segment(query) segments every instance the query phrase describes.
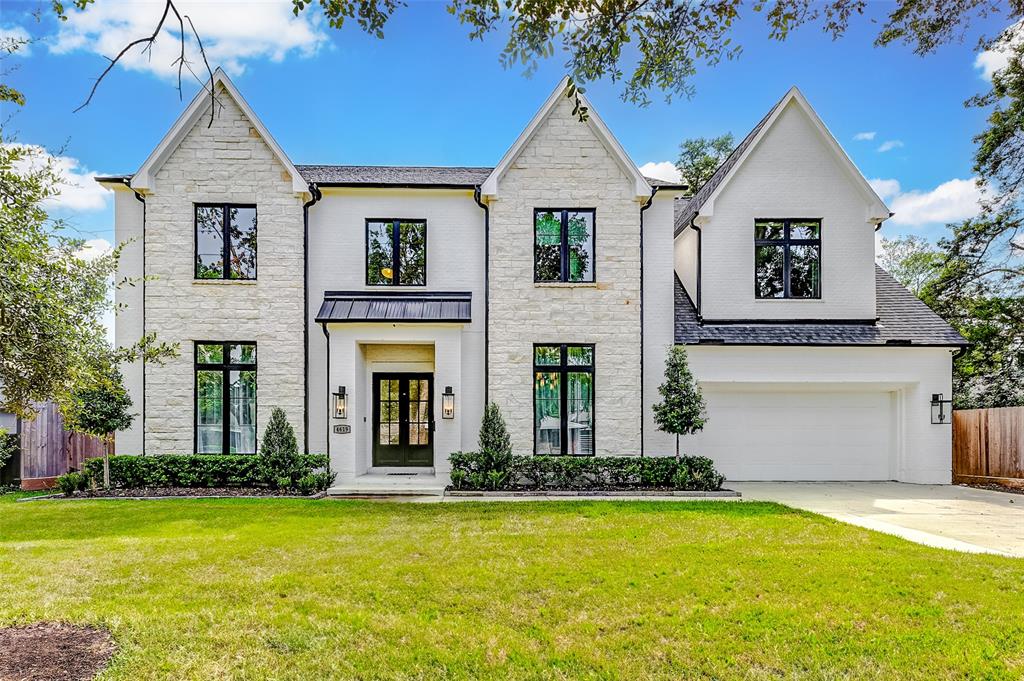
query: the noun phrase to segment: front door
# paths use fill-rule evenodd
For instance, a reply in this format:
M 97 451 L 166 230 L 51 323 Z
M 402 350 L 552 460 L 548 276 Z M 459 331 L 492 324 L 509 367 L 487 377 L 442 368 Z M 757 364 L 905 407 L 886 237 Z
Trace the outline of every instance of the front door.
M 428 467 L 433 466 L 433 449 L 432 374 L 420 373 L 373 373 L 373 466 L 395 466 Z

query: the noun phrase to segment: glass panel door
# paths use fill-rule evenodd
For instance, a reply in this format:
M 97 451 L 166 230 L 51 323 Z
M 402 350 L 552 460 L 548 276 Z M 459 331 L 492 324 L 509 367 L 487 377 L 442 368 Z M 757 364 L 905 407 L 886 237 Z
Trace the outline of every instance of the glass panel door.
M 373 374 L 373 397 L 374 401 L 373 418 L 373 466 L 405 466 L 428 467 L 433 465 L 433 449 L 432 434 L 434 425 L 432 406 L 432 376 L 428 374 Z

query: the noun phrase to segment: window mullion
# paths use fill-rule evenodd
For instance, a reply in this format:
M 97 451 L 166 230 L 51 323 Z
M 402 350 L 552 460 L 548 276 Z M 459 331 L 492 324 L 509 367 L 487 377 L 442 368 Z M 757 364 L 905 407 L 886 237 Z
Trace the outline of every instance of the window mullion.
M 562 282 L 569 282 L 569 266 L 568 262 L 569 258 L 568 249 L 568 220 L 567 215 L 568 211 L 562 210 L 560 216 L 560 277 Z
M 229 242 L 230 238 L 230 234 L 228 225 L 229 221 L 229 208 L 227 204 L 222 207 L 222 227 L 223 271 L 223 276 L 226 280 L 231 278 L 230 269 L 230 262 L 229 258 L 230 252 L 230 247 Z
M 399 285 L 400 281 L 400 233 L 399 220 L 395 219 L 392 224 L 392 266 L 393 270 L 392 285 Z
M 559 382 L 560 388 L 560 443 L 561 455 L 564 456 L 568 454 L 568 419 L 567 415 L 568 399 L 568 376 L 567 345 L 563 343 L 560 347 L 560 378 Z

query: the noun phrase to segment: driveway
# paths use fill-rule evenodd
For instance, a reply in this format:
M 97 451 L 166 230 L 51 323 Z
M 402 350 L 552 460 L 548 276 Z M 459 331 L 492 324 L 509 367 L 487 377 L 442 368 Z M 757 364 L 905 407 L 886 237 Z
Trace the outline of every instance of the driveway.
M 744 499 L 772 501 L 821 514 L 844 522 L 895 535 L 923 544 L 941 548 L 1024 557 L 1024 495 L 947 485 L 920 485 L 891 482 L 839 483 L 727 482 L 726 486 L 741 492 Z

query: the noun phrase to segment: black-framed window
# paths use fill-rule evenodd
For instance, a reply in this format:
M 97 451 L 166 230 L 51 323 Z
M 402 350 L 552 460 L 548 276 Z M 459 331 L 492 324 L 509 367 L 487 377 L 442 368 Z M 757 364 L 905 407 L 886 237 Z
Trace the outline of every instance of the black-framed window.
M 220 279 L 255 280 L 257 275 L 257 209 L 255 205 L 228 204 L 195 204 L 195 279 Z
M 534 389 L 535 455 L 594 456 L 594 358 L 595 348 L 593 344 L 534 344 Z
M 200 454 L 256 454 L 256 418 L 257 408 L 256 343 L 247 342 L 196 341 L 195 346 L 195 453 Z
M 541 209 L 534 209 L 535 241 L 535 282 L 595 282 L 595 209 Z
M 366 219 L 366 285 L 371 286 L 398 285 L 403 286 L 426 286 L 426 256 L 427 226 L 426 220 L 418 219 Z
M 755 296 L 759 299 L 816 299 L 821 297 L 821 219 L 756 219 L 754 232 L 755 260 L 754 274 Z

